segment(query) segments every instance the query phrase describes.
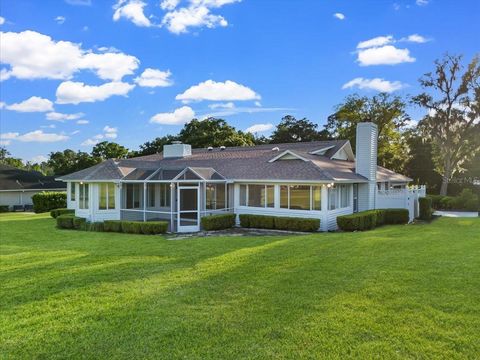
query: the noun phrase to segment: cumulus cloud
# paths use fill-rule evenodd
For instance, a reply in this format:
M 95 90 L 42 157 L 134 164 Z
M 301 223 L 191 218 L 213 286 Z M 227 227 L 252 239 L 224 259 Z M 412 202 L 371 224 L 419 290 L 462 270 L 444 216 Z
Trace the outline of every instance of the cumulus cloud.
M 46 119 L 49 120 L 62 122 L 68 120 L 75 120 L 80 118 L 84 116 L 84 113 L 67 114 L 55 112 L 51 112 L 46 114 Z
M 258 133 L 269 131 L 274 128 L 274 125 L 270 123 L 266 123 L 268 124 L 255 124 L 247 128 L 245 131 L 253 134 Z
M 45 133 L 41 130 L 34 130 L 36 131 L 29 132 L 21 135 L 17 132 L 13 132 L 0 135 L 1 140 L 11 141 L 12 140 L 24 142 L 54 142 L 65 141 L 69 139 L 69 137 L 63 134 L 49 133 Z
M 111 82 L 96 86 L 87 85 L 82 82 L 77 82 L 67 81 L 61 83 L 57 89 L 56 94 L 57 98 L 56 102 L 59 104 L 78 104 L 82 102 L 90 102 L 103 101 L 112 96 L 125 96 L 136 86 L 132 84 L 121 82 Z
M 53 104 L 50 100 L 35 96 L 30 97 L 30 98 L 19 103 L 15 103 L 10 105 L 6 105 L 5 108 L 9 110 L 20 112 L 46 112 L 53 111 Z
M 429 39 L 425 38 L 425 37 L 418 34 L 411 34 L 413 35 L 409 35 L 407 38 L 401 39 L 404 41 L 416 43 L 424 43 L 429 41 Z
M 338 19 L 340 20 L 344 20 L 346 18 L 344 14 L 342 13 L 334 13 L 333 16 Z
M 191 121 L 195 117 L 195 113 L 192 108 L 188 106 L 184 106 L 177 109 L 172 112 L 168 113 L 158 113 L 151 118 L 149 122 L 166 125 L 179 125 L 187 123 Z
M 209 108 L 213 110 L 216 109 L 231 109 L 235 108 L 235 104 L 232 102 L 229 102 L 225 103 L 215 103 L 208 105 Z
M 2 40 L 0 44 L 0 62 L 9 66 L 7 72 L 3 71 L 2 77 L 15 77 L 21 79 L 59 79 L 64 80 L 71 79 L 76 72 L 83 70 L 92 70 L 99 78 L 117 81 L 121 80 L 123 76 L 132 74 L 138 67 L 139 61 L 136 57 L 119 52 L 109 52 L 98 54 L 94 53 L 90 50 L 82 50 L 81 45 L 67 41 L 55 41 L 49 36 L 33 31 L 28 30 L 19 33 L 11 32 L 1 33 Z
M 87 139 L 81 143 L 81 146 L 93 146 L 97 144 L 102 140 L 105 141 L 116 139 L 118 135 L 118 128 L 114 127 L 111 127 L 107 125 L 103 129 L 103 133 L 99 134 Z
M 76 123 L 76 124 L 81 125 L 85 125 L 89 123 L 89 121 L 84 119 L 80 119 L 82 120 L 78 120 Z
M 0 25 L 3 25 L 5 22 L 5 18 L 0 16 Z
M 167 13 L 162 20 L 162 25 L 166 27 L 171 32 L 177 34 L 186 33 L 190 27 L 201 27 L 205 26 L 208 28 L 214 28 L 218 26 L 224 27 L 228 25 L 227 20 L 221 16 L 212 14 L 208 8 L 204 6 L 192 6 L 188 7 L 184 7 Z
M 420 6 L 424 6 L 428 5 L 429 1 L 430 0 L 416 0 L 416 5 Z
M 395 41 L 394 40 L 393 36 L 389 35 L 387 36 L 380 36 L 364 41 L 361 42 L 357 44 L 357 49 L 363 49 L 373 47 L 377 47 L 386 45 L 391 43 Z
M 152 24 L 149 19 L 145 16 L 144 12 L 144 8 L 147 4 L 140 0 L 119 0 L 113 7 L 115 11 L 113 16 L 113 20 L 116 21 L 120 20 L 122 18 L 129 20 L 138 26 L 143 27 L 150 27 Z
M 390 45 L 379 47 L 375 47 L 362 50 L 359 51 L 357 60 L 361 66 L 382 65 L 394 65 L 402 63 L 406 63 L 415 62 L 416 60 L 414 57 L 410 56 L 410 52 L 409 49 L 399 49 L 394 46 Z
M 19 135 L 19 133 L 17 132 L 9 132 L 5 133 L 0 133 L 0 145 L 5 146 L 10 145 L 12 140 L 16 139 Z
M 107 125 L 108 126 L 105 126 L 103 130 L 104 130 L 104 137 L 107 138 L 111 139 L 115 139 L 117 138 L 118 128 L 114 127 L 111 127 Z
M 169 70 L 163 71 L 156 69 L 148 68 L 139 76 L 134 79 L 135 83 L 142 87 L 167 87 L 172 85 L 173 81 L 170 79 L 171 73 Z
M 222 82 L 216 82 L 212 80 L 207 80 L 207 81 L 200 83 L 189 88 L 183 93 L 176 96 L 176 100 L 180 100 L 186 103 L 186 102 L 207 100 L 214 101 L 230 101 L 253 100 L 259 100 L 261 97 L 251 89 L 245 86 L 229 80 Z
M 164 0 L 160 3 L 160 7 L 164 10 L 171 10 L 175 9 L 178 5 L 180 1 L 181 0 Z
M 54 19 L 57 23 L 57 24 L 61 25 L 62 24 L 66 21 L 66 18 L 63 16 L 58 16 Z
M 356 88 L 363 89 L 373 90 L 381 92 L 392 92 L 401 89 L 405 87 L 405 85 L 398 81 L 393 81 L 393 82 L 382 79 L 381 78 L 367 79 L 359 77 L 348 82 L 342 86 L 342 89 Z

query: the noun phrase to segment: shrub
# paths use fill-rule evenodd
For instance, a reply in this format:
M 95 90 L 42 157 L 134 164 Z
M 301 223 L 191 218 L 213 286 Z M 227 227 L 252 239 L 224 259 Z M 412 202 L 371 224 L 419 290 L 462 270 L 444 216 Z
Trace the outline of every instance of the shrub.
M 409 210 L 400 208 L 401 209 L 384 209 L 385 213 L 385 224 L 407 224 L 409 221 Z
M 370 210 L 349 215 L 345 215 L 337 217 L 337 224 L 341 230 L 348 231 L 360 231 L 373 229 L 377 224 L 377 210 Z M 386 212 L 385 214 L 385 220 L 386 218 Z
M 289 217 L 274 217 L 274 225 L 275 229 L 282 230 L 294 231 L 313 232 L 318 231 L 320 224 L 320 219 L 303 218 Z
M 9 206 L 7 205 L 0 205 L 0 213 L 10 212 L 9 211 Z
M 246 214 L 240 214 L 239 217 L 240 222 L 240 226 L 244 228 L 249 228 L 250 226 L 250 216 L 252 215 Z
M 61 215 L 56 218 L 57 226 L 58 228 L 65 229 L 73 229 L 74 227 L 74 222 L 73 224 L 74 216 L 70 214 L 64 214 L 66 215 Z
M 146 235 L 163 234 L 167 232 L 168 228 L 168 222 L 164 221 L 150 221 L 148 222 L 144 222 L 140 223 L 141 225 L 141 233 Z
M 235 224 L 235 220 L 236 214 L 219 214 L 217 215 L 205 216 L 201 218 L 201 225 L 203 229 L 208 231 L 215 230 L 219 230 L 223 229 L 232 228 Z
M 78 217 L 74 216 L 73 219 L 73 228 L 77 230 L 84 230 L 85 228 L 86 223 L 86 219 L 81 217 Z
M 376 226 L 381 226 L 385 224 L 385 220 L 386 212 L 384 209 L 379 209 L 375 210 L 372 211 L 375 211 L 377 215 Z
M 52 218 L 56 218 L 60 215 L 69 214 L 75 214 L 75 210 L 71 209 L 61 208 L 59 209 L 55 209 L 50 211 L 50 214 Z
M 126 233 L 137 234 L 141 234 L 142 232 L 142 228 L 141 226 L 143 222 L 133 221 L 123 221 L 121 222 L 122 232 Z
M 455 200 L 454 197 L 446 196 L 444 196 L 440 201 L 440 209 L 447 210 L 451 210 L 457 205 L 453 203 L 456 201 Z
M 32 196 L 33 206 L 35 213 L 47 212 L 54 209 L 65 208 L 67 207 L 66 198 L 66 192 L 42 192 L 36 194 Z
M 422 220 L 431 220 L 433 212 L 432 207 L 432 199 L 427 197 L 422 197 L 418 199 L 419 203 L 419 218 Z
M 104 223 L 102 222 L 86 222 L 81 230 L 89 231 L 102 232 L 104 231 Z
M 438 210 L 442 209 L 441 202 L 441 200 L 445 197 L 442 195 L 427 195 L 426 197 L 430 199 L 432 203 L 432 208 Z
M 243 227 L 251 228 L 268 229 L 274 229 L 274 216 L 257 215 L 243 214 L 245 215 L 240 215 L 240 220 L 242 228 Z M 243 225 L 242 224 L 242 218 L 243 216 L 245 226 Z
M 118 220 L 105 220 L 104 223 L 104 231 L 109 232 L 122 232 L 122 221 Z

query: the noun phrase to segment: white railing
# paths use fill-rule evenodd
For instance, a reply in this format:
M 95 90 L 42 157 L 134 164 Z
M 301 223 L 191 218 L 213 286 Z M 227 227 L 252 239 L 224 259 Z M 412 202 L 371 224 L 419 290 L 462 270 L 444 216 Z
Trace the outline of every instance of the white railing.
M 377 190 L 376 203 L 376 209 L 389 208 L 404 208 L 409 210 L 410 221 L 413 221 L 413 219 L 418 216 L 419 212 L 418 198 L 426 196 L 426 187 L 423 185 L 419 186 L 411 186 L 407 188 L 401 189 Z

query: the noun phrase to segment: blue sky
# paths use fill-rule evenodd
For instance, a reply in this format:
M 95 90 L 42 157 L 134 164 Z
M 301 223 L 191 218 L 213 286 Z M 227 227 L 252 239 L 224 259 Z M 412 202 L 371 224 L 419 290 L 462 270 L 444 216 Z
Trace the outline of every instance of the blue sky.
M 158 136 L 175 133 L 193 116 L 200 118 L 210 115 L 224 118 L 238 129 L 253 131 L 267 135 L 286 113 L 304 117 L 322 125 L 335 106 L 351 93 L 372 95 L 383 89 L 402 96 L 419 92 L 417 80 L 422 74 L 433 69 L 433 61 L 447 51 L 465 56 L 468 61 L 479 51 L 480 1 L 418 0 L 398 1 L 380 0 L 190 0 L 79 0 L 37 1 L 5 0 L 0 3 L 1 57 L 1 141 L 13 155 L 28 160 L 41 160 L 50 152 L 67 148 L 90 151 L 95 142 L 106 140 L 115 141 L 131 149 Z M 410 109 L 414 120 L 423 114 L 417 109 Z

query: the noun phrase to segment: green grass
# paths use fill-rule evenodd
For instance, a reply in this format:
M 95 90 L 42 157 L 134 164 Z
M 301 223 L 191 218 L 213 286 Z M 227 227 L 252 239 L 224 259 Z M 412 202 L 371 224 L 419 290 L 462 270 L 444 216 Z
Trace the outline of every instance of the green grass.
M 385 359 L 478 358 L 480 351 L 480 219 L 440 219 L 428 225 L 390 226 L 363 233 L 316 234 L 305 236 L 199 238 L 173 241 L 157 236 L 149 236 L 57 230 L 48 215 L 2 214 L 0 218 L 1 255 L 0 270 L 0 357 L 4 359 L 56 358 L 121 359 L 155 358 L 164 359 L 264 359 L 377 358 Z

